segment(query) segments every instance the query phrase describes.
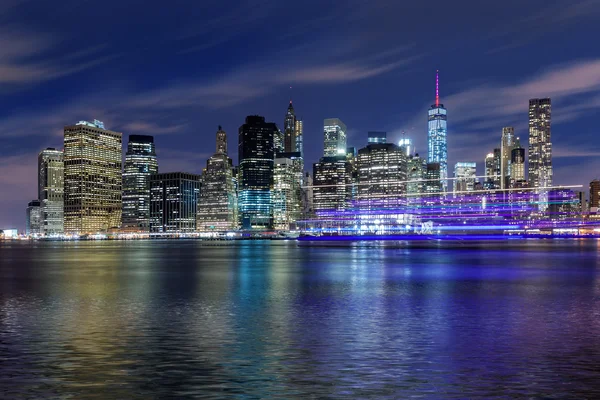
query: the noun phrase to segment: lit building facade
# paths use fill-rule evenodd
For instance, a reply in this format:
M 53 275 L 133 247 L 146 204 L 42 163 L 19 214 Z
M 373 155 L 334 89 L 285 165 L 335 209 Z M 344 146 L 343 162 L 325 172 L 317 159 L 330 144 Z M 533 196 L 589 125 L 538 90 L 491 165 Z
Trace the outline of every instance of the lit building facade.
M 122 134 L 105 129 L 102 122 L 95 120 L 93 122 L 81 121 L 75 125 L 64 127 L 64 229 L 66 233 L 79 234 L 87 234 L 107 231 L 114 228 L 119 228 L 121 224 L 122 202 Z
M 43 216 L 41 204 L 40 200 L 32 200 L 28 205 L 26 212 L 26 235 L 43 235 Z
M 149 232 L 150 204 L 150 175 L 158 173 L 158 164 L 153 137 L 144 135 L 130 135 L 129 137 L 123 172 L 123 192 L 122 201 L 123 205 L 122 218 L 122 226 L 123 230 L 131 232 Z
M 501 151 L 500 174 L 501 177 L 500 182 L 500 188 L 505 189 L 509 187 L 511 178 L 511 161 L 512 151 L 514 147 L 514 127 L 502 127 L 501 146 Z
M 346 137 L 347 127 L 340 119 L 336 118 L 324 119 L 324 157 L 334 157 L 340 155 L 345 154 L 347 145 L 346 142 Z
M 197 216 L 197 229 L 200 231 L 226 231 L 236 229 L 238 225 L 237 206 L 237 196 L 234 177 L 232 160 L 227 156 L 227 138 L 226 133 L 219 125 L 216 137 L 217 141 L 216 149 L 216 153 L 207 160 L 206 168 L 203 171 L 201 178 L 201 188 L 200 192 Z
M 352 197 L 351 165 L 347 160 L 345 155 L 328 157 L 322 157 L 319 162 L 313 165 L 313 203 L 314 211 L 317 217 L 334 215 L 338 212 L 349 208 Z
M 64 156 L 63 151 L 52 148 L 48 148 L 39 152 L 38 159 L 38 198 L 41 204 L 42 214 L 42 233 L 45 235 L 59 235 L 64 233 Z
M 357 173 L 356 206 L 361 210 L 374 210 L 396 208 L 406 203 L 407 158 L 403 149 L 396 145 L 376 142 L 358 150 L 357 161 Z
M 151 175 L 150 180 L 150 233 L 190 233 L 196 231 L 197 223 L 197 209 L 200 190 L 200 175 L 178 172 L 171 173 L 162 173 Z
M 439 163 L 426 163 L 426 169 L 425 192 L 428 195 L 439 195 L 440 192 L 442 192 L 443 188 L 441 180 L 441 168 Z
M 378 131 L 369 131 L 368 134 L 368 144 L 385 144 L 387 141 L 387 134 L 386 132 Z
M 426 179 L 427 173 L 427 165 L 426 160 L 421 157 L 417 154 L 408 157 L 407 164 L 407 189 L 408 201 L 412 203 L 419 202 L 422 196 L 425 192 Z
M 302 214 L 302 194 L 303 168 L 302 158 L 299 152 L 293 152 L 291 153 L 282 153 L 274 160 L 274 184 L 272 196 L 273 204 L 274 228 L 278 230 L 286 230 L 293 229 L 297 220 L 299 220 Z
M 551 127 L 551 98 L 529 99 L 529 155 L 528 159 L 529 181 L 529 186 L 536 189 L 540 197 L 539 211 L 545 211 L 547 207 L 547 197 L 548 187 L 552 186 L 553 177 L 552 160 Z
M 492 153 L 488 153 L 485 159 L 485 180 L 483 185 L 484 189 L 491 190 L 500 189 L 501 175 L 501 149 L 495 148 Z
M 405 154 L 408 156 L 412 155 L 414 153 L 415 149 L 413 145 L 412 139 L 408 138 L 399 139 L 398 146 L 403 148 L 405 150 Z
M 446 192 L 448 188 L 448 164 L 447 141 L 447 111 L 443 104 L 440 103 L 439 92 L 439 77 L 436 73 L 436 99 L 435 103 L 428 111 L 428 163 L 435 163 L 439 164 L 440 176 L 442 191 Z
M 475 184 L 477 183 L 476 172 L 476 162 L 459 162 L 455 164 L 454 171 L 454 193 L 455 197 L 458 196 L 464 196 L 467 192 L 471 192 L 475 190 Z
M 275 150 L 274 145 L 274 138 L 279 130 L 275 123 L 265 122 L 265 118 L 261 116 L 247 116 L 245 123 L 239 129 L 239 139 L 238 152 L 239 156 L 238 191 L 239 218 L 243 229 L 273 229 L 273 208 L 272 197 Z
M 519 138 L 516 138 L 514 146 L 511 152 L 511 165 L 510 186 L 511 188 L 516 187 L 522 187 L 526 186 L 525 171 L 525 149 L 521 147 L 520 140 Z
M 589 189 L 590 189 L 589 196 L 589 210 L 590 214 L 597 214 L 600 207 L 600 180 L 596 179 L 590 182 Z

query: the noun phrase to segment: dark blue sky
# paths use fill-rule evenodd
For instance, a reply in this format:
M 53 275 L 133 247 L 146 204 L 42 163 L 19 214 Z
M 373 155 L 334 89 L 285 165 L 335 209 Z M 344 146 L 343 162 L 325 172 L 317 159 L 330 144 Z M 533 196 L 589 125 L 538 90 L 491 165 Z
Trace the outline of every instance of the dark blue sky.
M 322 154 L 322 119 L 339 116 L 349 128 L 349 145 L 364 146 L 367 130 L 386 130 L 395 142 L 403 129 L 416 143 L 417 151 L 426 152 L 426 110 L 434 100 L 434 70 L 440 69 L 441 98 L 448 110 L 450 170 L 457 161 L 477 161 L 481 174 L 486 153 L 499 146 L 501 127 L 513 124 L 524 145 L 527 141 L 527 99 L 549 96 L 553 99 L 553 140 L 556 184 L 586 184 L 599 175 L 600 61 L 600 0 L 507 0 L 499 2 L 472 0 L 412 2 L 393 0 L 216 1 L 193 1 L 107 0 L 101 2 L 78 0 L 45 1 L 3 0 L 0 4 L 0 191 L 0 228 L 24 227 L 26 203 L 36 197 L 36 154 L 47 146 L 62 148 L 62 127 L 82 119 L 101 119 L 109 129 L 131 134 L 150 134 L 156 137 L 160 169 L 164 172 L 178 170 L 199 173 L 214 150 L 217 125 L 222 125 L 229 135 L 230 156 L 237 159 L 237 130 L 247 114 L 260 114 L 281 126 L 291 93 L 297 113 L 304 121 L 307 168 Z

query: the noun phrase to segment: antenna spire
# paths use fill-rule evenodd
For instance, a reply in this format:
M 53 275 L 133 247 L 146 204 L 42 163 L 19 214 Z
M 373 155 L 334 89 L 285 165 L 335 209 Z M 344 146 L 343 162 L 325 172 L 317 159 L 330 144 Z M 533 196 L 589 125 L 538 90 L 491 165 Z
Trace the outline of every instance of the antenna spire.
M 436 107 L 439 107 L 439 70 L 436 70 L 436 96 L 435 101 Z

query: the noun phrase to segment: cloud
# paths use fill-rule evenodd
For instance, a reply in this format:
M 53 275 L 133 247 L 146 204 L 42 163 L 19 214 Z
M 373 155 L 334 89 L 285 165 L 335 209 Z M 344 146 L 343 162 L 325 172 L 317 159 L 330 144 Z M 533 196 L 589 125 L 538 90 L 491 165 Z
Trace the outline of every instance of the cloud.
M 182 124 L 166 126 L 162 126 L 155 123 L 143 121 L 136 121 L 127 123 L 119 128 L 121 131 L 128 133 L 136 133 L 152 135 L 156 135 L 178 133 L 182 131 L 186 126 L 186 124 Z

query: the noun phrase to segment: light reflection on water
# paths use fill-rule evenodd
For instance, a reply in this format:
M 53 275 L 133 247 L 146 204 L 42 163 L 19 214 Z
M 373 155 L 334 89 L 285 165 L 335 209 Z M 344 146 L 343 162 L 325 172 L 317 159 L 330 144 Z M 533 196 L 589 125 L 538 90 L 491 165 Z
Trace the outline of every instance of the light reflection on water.
M 1 243 L 0 250 L 0 398 L 138 398 L 235 397 L 246 398 L 287 397 L 458 398 L 525 397 L 592 398 L 600 396 L 597 374 L 600 363 L 600 252 L 595 241 L 485 243 L 459 247 L 403 248 L 377 244 L 325 247 L 298 246 L 295 242 L 242 242 L 206 245 L 196 241 L 137 242 Z

